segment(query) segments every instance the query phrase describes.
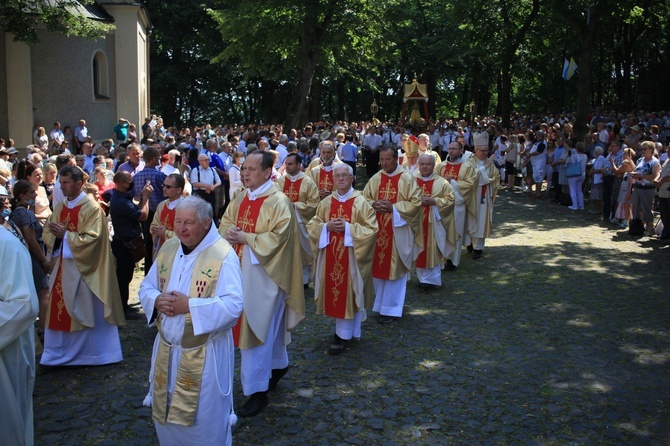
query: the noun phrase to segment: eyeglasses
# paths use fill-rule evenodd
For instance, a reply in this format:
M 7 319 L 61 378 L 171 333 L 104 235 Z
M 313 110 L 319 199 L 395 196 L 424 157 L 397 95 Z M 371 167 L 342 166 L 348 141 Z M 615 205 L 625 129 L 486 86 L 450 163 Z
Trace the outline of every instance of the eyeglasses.
M 175 188 L 177 188 L 177 186 L 175 186 L 164 184 L 163 187 L 164 188 L 170 189 Z

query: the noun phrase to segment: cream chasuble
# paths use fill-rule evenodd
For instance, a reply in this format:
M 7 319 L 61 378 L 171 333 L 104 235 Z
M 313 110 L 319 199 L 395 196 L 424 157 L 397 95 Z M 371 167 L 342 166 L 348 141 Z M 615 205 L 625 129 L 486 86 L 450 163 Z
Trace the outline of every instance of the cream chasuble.
M 433 268 L 442 264 L 455 248 L 455 245 L 450 242 L 450 237 L 456 237 L 453 222 L 454 195 L 453 189 L 449 183 L 434 172 L 429 178 L 417 177 L 417 184 L 424 196 L 429 196 L 436 200 L 436 205 L 422 208 L 422 225 L 424 241 L 424 249 L 419 255 L 415 262 L 415 267 L 422 268 Z M 451 231 L 451 235 L 446 234 Z
M 242 266 L 244 293 L 244 310 L 239 323 L 239 347 L 247 349 L 263 344 L 274 310 L 274 304 L 279 288 L 287 294 L 286 305 L 286 331 L 284 335 L 285 346 L 290 343 L 290 332 L 305 315 L 304 291 L 301 271 L 302 267 L 296 212 L 288 199 L 274 184 L 270 183 L 269 187 L 258 195 L 254 200 L 264 200 L 257 219 L 241 229 L 247 233 L 247 243 L 243 245 Z M 229 228 L 237 226 L 241 211 L 243 216 L 247 209 L 241 209 L 242 203 L 246 203 L 245 198 L 252 192 L 246 189 L 230 203 L 221 221 L 219 233 L 223 235 Z
M 315 274 L 314 274 L 316 310 L 317 314 L 324 314 L 345 319 L 351 319 L 361 310 L 371 308 L 373 297 L 372 277 L 371 273 L 377 229 L 376 216 L 371 206 L 359 192 L 352 189 L 344 198 L 336 192 L 319 203 L 315 217 L 307 224 L 316 257 Z M 330 233 L 326 228 L 326 223 L 334 218 L 344 218 L 347 222 L 344 234 Z M 344 263 L 340 260 L 343 255 L 347 256 Z M 341 265 L 345 263 L 349 267 L 345 269 Z M 332 285 L 327 288 L 326 283 Z
M 301 172 L 293 178 L 287 174 L 277 179 L 275 183 L 280 190 L 287 196 L 294 206 L 297 215 L 298 223 L 300 244 L 302 248 L 302 262 L 303 266 L 312 265 L 312 250 L 306 225 L 314 216 L 320 200 L 318 189 L 315 183 L 304 173 Z
M 476 195 L 478 199 L 477 228 L 473 231 L 471 231 L 469 235 L 474 238 L 488 238 L 492 231 L 493 209 L 493 205 L 495 201 L 500 183 L 500 176 L 499 171 L 493 163 L 487 168 L 484 161 L 480 161 L 475 157 L 471 157 L 467 162 L 475 169 L 478 175 L 478 186 Z
M 399 165 L 393 173 L 389 174 L 382 170 L 373 176 L 368 182 L 363 192 L 363 196 L 371 204 L 375 201 L 385 199 L 393 202 L 393 214 L 377 213 L 377 218 L 379 229 L 376 242 L 375 257 L 373 261 L 373 277 L 389 280 L 395 280 L 407 274 L 412 269 L 412 263 L 423 247 L 423 239 L 421 227 L 421 193 L 416 184 L 416 179 Z M 375 268 L 383 264 L 380 273 L 375 276 Z

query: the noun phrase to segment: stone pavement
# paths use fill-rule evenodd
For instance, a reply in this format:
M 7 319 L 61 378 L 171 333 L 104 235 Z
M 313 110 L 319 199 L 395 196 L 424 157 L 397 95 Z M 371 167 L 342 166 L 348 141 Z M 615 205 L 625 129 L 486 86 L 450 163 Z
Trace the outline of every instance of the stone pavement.
M 295 331 L 289 350 L 292 368 L 270 397 L 271 403 L 260 416 L 239 421 L 232 438 L 235 445 L 670 445 L 670 307 L 667 288 L 670 246 L 648 238 L 632 239 L 623 231 L 598 222 L 595 216 L 524 196 L 519 192 L 500 192 L 496 208 L 494 238 L 488 239 L 483 259 L 475 262 L 465 254 L 458 271 L 444 273 L 442 290 L 423 293 L 413 278 L 409 283 L 404 316 L 400 321 L 384 326 L 377 324 L 373 314 L 363 326 L 363 339 L 337 358 L 326 355 L 334 327 L 332 320 L 315 315 L 311 289 L 307 297 L 307 317 Z M 119 365 L 38 370 L 34 396 L 36 445 L 157 445 L 149 409 L 141 406 L 146 393 L 151 351 L 155 331 L 141 321 L 131 321 L 121 331 L 124 359 Z M 244 401 L 236 374 L 235 397 L 238 404 Z

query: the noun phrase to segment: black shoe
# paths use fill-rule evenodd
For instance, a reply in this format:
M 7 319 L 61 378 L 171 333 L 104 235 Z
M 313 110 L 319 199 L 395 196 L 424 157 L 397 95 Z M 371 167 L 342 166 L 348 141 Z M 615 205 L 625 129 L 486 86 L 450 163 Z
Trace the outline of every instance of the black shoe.
M 266 392 L 258 392 L 251 395 L 244 405 L 237 410 L 236 414 L 241 417 L 252 417 L 257 415 L 269 404 L 269 400 Z
M 378 319 L 378 323 L 381 324 L 388 324 L 392 322 L 396 319 L 396 318 L 397 317 L 380 315 Z
M 272 375 L 269 381 L 268 390 L 274 390 L 276 387 L 279 381 L 285 376 L 289 369 L 288 365 L 287 367 L 286 367 L 282 369 L 273 369 L 272 371 Z
M 467 247 L 467 251 L 468 253 L 472 253 L 473 251 L 473 247 L 472 245 L 468 245 Z
M 336 334 L 335 333 L 333 342 L 331 345 L 328 350 L 328 354 L 331 355 L 335 356 L 340 354 L 341 353 L 346 349 L 346 345 L 347 341 L 341 338 Z
M 479 259 L 481 258 L 483 254 L 483 250 L 476 250 L 476 248 L 473 252 L 473 259 Z
M 309 283 L 305 283 L 304 286 L 304 290 L 310 289 L 309 288 Z
M 456 270 L 457 267 L 453 264 L 451 260 L 447 260 L 445 267 L 445 270 L 448 271 L 452 271 Z

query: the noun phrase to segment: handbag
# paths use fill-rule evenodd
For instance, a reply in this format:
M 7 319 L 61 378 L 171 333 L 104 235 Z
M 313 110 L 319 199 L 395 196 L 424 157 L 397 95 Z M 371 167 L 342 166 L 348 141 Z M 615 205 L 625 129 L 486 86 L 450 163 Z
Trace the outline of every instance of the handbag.
M 574 162 L 571 161 L 566 163 L 566 176 L 569 178 L 577 177 L 582 175 L 581 167 L 581 163 L 577 160 Z M 574 156 L 569 159 L 571 160 L 574 159 Z
M 135 263 L 145 258 L 147 253 L 146 248 L 144 244 L 144 239 L 142 233 L 136 237 L 128 241 L 123 241 L 123 243 L 126 248 L 133 263 Z

